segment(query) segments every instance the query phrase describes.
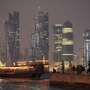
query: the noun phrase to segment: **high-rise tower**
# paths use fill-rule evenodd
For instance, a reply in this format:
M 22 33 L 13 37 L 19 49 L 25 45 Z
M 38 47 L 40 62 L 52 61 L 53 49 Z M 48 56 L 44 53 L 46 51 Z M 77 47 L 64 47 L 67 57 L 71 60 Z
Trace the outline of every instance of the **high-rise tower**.
M 54 61 L 54 68 L 56 69 L 60 68 L 60 64 L 62 60 L 62 26 L 63 28 L 62 24 L 57 24 L 53 26 L 53 30 L 54 40 L 54 57 L 53 55 L 54 59 L 53 57 Z
M 0 59 L 2 62 L 2 48 L 1 50 L 2 46 L 2 32 L 0 28 Z
M 62 36 L 62 60 L 66 61 L 65 62 L 69 61 L 73 61 L 73 32 L 72 25 L 70 21 L 66 21 L 63 25 Z
M 54 61 L 57 62 L 63 60 L 61 59 L 62 55 L 62 25 L 61 24 L 57 24 L 53 26 L 53 30 L 54 38 Z
M 44 56 L 45 60 L 48 60 L 49 47 L 48 42 L 49 44 L 48 39 L 49 35 L 48 26 L 48 13 L 43 14 L 45 13 L 39 9 L 41 8 L 39 8 L 37 14 L 37 16 L 35 18 L 35 32 L 36 33 L 32 34 L 32 41 L 33 39 L 32 43 L 32 47 L 31 45 L 32 52 L 31 53 L 32 55 L 30 56 L 32 56 L 34 60 L 41 60 L 42 58 L 42 54 Z
M 85 30 L 83 35 L 84 39 L 84 61 L 83 59 L 84 63 L 83 61 L 85 67 L 89 66 L 88 65 L 89 60 L 90 62 L 90 28 Z
M 9 55 L 10 61 L 9 65 L 12 65 L 14 61 L 15 63 L 18 59 L 19 61 L 19 44 L 20 46 L 19 41 L 19 12 L 14 12 L 13 14 L 9 13 L 9 20 L 5 22 L 5 38 L 6 42 L 5 43 L 6 47 L 6 51 L 9 51 L 7 53 L 9 54 L 5 55 L 8 57 L 5 58 L 9 57 L 7 55 Z

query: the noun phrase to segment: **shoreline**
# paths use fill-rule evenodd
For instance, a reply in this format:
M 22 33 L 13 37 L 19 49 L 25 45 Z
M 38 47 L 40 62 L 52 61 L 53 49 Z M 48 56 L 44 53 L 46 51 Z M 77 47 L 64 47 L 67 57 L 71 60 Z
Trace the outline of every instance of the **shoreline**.
M 85 90 L 86 88 L 86 90 L 90 90 L 90 76 L 88 75 L 82 75 L 68 74 L 64 74 L 56 73 L 52 73 L 52 75 L 50 79 L 50 86 L 54 87 L 65 88 L 81 88 Z

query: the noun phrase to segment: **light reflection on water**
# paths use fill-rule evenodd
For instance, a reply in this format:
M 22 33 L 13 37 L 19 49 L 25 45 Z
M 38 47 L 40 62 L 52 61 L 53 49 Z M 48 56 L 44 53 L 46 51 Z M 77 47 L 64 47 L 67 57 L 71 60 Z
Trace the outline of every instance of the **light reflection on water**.
M 49 83 L 49 79 L 39 80 L 32 80 L 28 79 L 24 78 L 26 79 L 22 78 L 24 79 L 0 79 L 0 90 L 63 90 L 59 88 L 56 88 L 50 87 Z

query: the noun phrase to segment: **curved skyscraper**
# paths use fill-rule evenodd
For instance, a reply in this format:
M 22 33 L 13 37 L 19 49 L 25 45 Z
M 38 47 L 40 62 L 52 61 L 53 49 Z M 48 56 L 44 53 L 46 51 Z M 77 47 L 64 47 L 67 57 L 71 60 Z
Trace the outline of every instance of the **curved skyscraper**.
M 14 13 L 9 13 L 9 20 L 5 22 L 5 39 L 6 53 L 6 61 L 7 59 L 6 65 L 8 66 L 13 65 L 13 63 L 18 61 L 19 59 L 20 44 L 19 40 L 20 42 L 19 35 L 19 12 L 12 12 Z M 10 62 L 8 59 L 9 56 Z
M 89 66 L 88 65 L 88 63 L 90 59 L 90 27 L 88 30 L 87 28 L 84 32 L 84 36 L 83 34 L 84 40 L 84 61 L 83 62 L 85 67 Z
M 68 63 L 67 61 L 73 61 L 73 32 L 72 25 L 70 21 L 66 21 L 63 25 L 62 36 L 62 60 Z

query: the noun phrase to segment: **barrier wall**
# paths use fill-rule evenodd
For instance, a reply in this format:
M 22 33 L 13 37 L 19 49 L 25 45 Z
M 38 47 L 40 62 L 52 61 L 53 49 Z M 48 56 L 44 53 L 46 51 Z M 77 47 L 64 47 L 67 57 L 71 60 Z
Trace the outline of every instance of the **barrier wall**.
M 88 75 L 79 75 L 69 74 L 65 74 L 53 73 L 51 77 L 50 81 L 61 82 L 74 83 L 81 83 L 90 84 L 90 76 Z

